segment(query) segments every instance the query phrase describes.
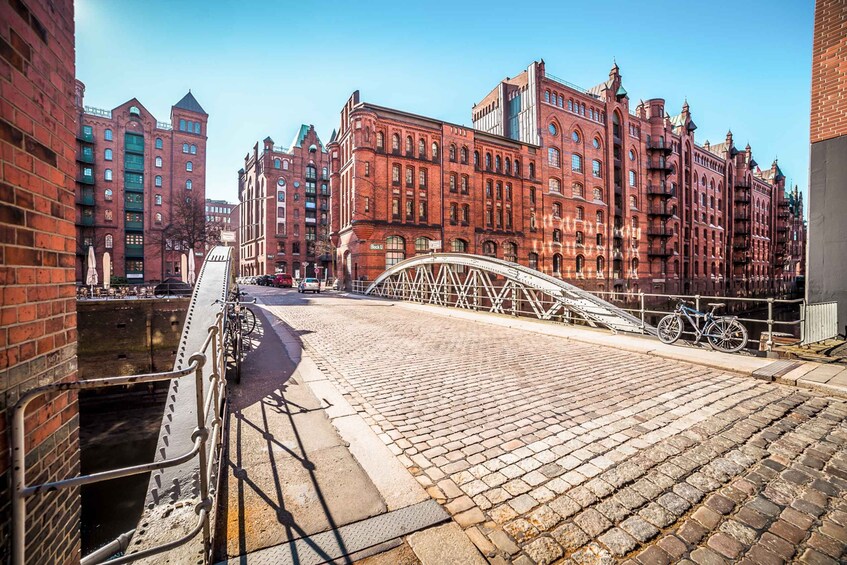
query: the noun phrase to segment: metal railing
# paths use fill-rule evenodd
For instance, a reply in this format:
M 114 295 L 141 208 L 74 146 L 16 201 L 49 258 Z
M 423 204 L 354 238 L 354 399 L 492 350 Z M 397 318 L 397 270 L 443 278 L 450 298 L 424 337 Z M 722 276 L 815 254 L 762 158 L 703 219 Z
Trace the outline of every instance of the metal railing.
M 84 106 L 84 113 L 90 115 L 98 116 L 100 117 L 111 118 L 112 114 L 111 110 L 107 110 L 94 107 L 90 106 Z
M 585 290 L 585 292 L 606 300 L 621 310 L 638 318 L 643 328 L 648 327 L 662 316 L 674 312 L 677 297 L 694 302 L 696 310 L 704 311 L 708 302 L 720 301 L 726 304 L 725 308 L 717 312 L 717 315 L 736 315 L 742 323 L 761 325 L 764 329 L 760 336 L 754 337 L 752 330 L 748 342 L 770 353 L 774 348 L 774 333 L 784 328 L 798 343 L 804 338 L 795 336 L 803 333 L 806 321 L 806 303 L 804 299 L 794 299 L 732 297 L 716 295 L 692 295 L 621 292 Z M 517 299 L 500 310 L 515 316 L 537 317 L 534 311 L 552 307 L 556 300 L 552 298 L 539 300 L 531 310 L 523 301 Z M 423 288 L 413 282 L 406 293 L 392 297 L 419 303 Z M 576 317 L 563 313 L 557 317 L 545 318 L 550 321 L 584 325 L 584 321 Z M 352 281 L 352 293 L 364 294 L 373 281 Z M 777 319 L 777 310 L 791 310 L 791 319 Z M 464 291 L 466 296 L 477 297 L 479 288 L 469 284 L 469 290 Z M 485 304 L 473 302 L 469 309 L 480 310 L 485 309 Z M 435 304 L 450 307 L 449 301 L 430 301 Z M 684 334 L 693 336 L 694 332 L 687 327 Z M 761 317 L 754 317 L 757 311 L 761 312 Z
M 836 337 L 838 333 L 837 302 L 826 302 L 824 303 L 815 303 L 806 305 L 806 319 L 803 328 L 803 344 L 809 344 L 822 341 Z
M 225 377 L 226 355 L 223 345 L 224 326 L 226 318 L 224 312 L 219 312 L 201 348 L 189 358 L 187 366 L 181 369 L 158 373 L 102 378 L 50 384 L 29 391 L 20 398 L 13 408 L 11 433 L 13 490 L 12 495 L 13 565 L 23 565 L 26 561 L 26 503 L 28 498 L 47 495 L 60 490 L 158 470 L 182 464 L 199 457 L 199 501 L 194 505 L 199 520 L 189 533 L 177 539 L 140 551 L 109 560 L 109 564 L 127 563 L 172 549 L 189 541 L 202 531 L 205 563 L 211 561 L 211 516 L 214 506 L 214 495 L 209 485 L 218 474 L 222 418 L 226 394 Z M 160 461 L 83 475 L 46 483 L 30 485 L 26 484 L 25 411 L 30 402 L 46 394 L 157 382 L 183 378 L 193 374 L 195 379 L 197 426 L 190 437 L 194 447 L 181 455 Z M 116 552 L 126 548 L 128 534 L 124 534 L 111 543 L 82 558 L 82 565 L 98 564 Z M 208 389 L 204 387 L 204 368 L 211 359 L 212 365 Z

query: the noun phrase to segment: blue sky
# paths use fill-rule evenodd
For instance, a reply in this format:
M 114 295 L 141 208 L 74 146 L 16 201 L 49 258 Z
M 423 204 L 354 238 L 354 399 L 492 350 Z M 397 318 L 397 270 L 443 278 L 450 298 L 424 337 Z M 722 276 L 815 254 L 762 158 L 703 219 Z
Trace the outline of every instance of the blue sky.
M 678 111 L 687 96 L 697 128 L 697 141 L 721 142 L 731 127 L 737 147 L 749 142 L 760 165 L 768 166 L 776 155 L 786 176 L 805 191 L 808 184 L 810 73 L 814 2 L 810 0 L 684 3 L 657 1 L 642 4 L 611 0 L 604 2 L 425 2 L 255 2 L 180 0 L 76 0 L 77 75 L 86 85 L 86 105 L 110 109 L 135 96 L 160 120 L 169 120 L 170 107 L 190 89 L 208 114 L 207 196 L 237 201 L 237 172 L 254 143 L 270 135 L 278 145 L 288 146 L 302 122 L 314 124 L 325 143 L 338 123 L 340 109 L 354 90 L 359 89 L 364 100 L 461 124 L 470 124 L 470 108 L 504 77 L 517 75 L 534 60 L 544 58 L 549 73 L 586 88 L 605 80 L 615 57 L 632 101 L 664 96 L 670 113 Z

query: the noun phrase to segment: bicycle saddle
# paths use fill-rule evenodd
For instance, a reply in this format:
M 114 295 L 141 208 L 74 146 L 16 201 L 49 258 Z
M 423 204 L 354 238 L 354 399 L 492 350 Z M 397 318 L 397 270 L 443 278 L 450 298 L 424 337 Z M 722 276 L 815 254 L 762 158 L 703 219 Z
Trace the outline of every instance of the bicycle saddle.
M 724 307 L 725 305 L 725 303 L 709 303 L 706 305 L 711 306 L 717 308 Z

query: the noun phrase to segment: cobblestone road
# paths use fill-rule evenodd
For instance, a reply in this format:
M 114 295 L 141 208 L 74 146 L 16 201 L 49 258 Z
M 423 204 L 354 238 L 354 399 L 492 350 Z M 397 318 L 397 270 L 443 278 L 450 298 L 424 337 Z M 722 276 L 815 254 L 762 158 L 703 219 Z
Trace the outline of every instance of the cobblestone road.
M 666 563 L 783 562 L 836 563 L 846 558 L 847 536 L 847 404 L 809 392 L 674 361 L 566 341 L 551 336 L 426 314 L 389 303 L 321 295 L 307 298 L 290 292 L 255 290 L 274 313 L 300 335 L 306 349 L 435 499 L 441 501 L 486 556 L 494 563 Z

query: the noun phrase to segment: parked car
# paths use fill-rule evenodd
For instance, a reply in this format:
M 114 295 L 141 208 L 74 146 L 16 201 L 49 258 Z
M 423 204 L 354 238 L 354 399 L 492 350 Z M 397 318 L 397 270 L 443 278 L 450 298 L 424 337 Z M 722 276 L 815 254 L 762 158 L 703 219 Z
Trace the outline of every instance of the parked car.
M 293 280 L 290 274 L 280 273 L 275 275 L 272 281 L 271 285 L 280 288 L 293 288 Z
M 256 284 L 260 285 L 261 286 L 270 286 L 272 281 L 274 277 L 271 275 L 262 275 L 258 277 L 257 278 Z
M 298 287 L 298 292 L 303 293 L 307 292 L 320 293 L 320 281 L 316 278 L 304 278 L 300 283 Z

